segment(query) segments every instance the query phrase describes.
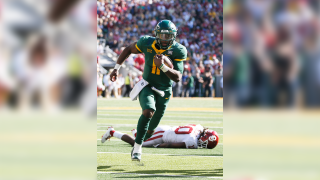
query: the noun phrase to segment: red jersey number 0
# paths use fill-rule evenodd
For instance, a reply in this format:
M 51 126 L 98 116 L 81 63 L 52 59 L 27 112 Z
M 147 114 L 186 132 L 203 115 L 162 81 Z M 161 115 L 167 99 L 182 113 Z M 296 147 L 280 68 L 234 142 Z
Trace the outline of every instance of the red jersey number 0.
M 193 130 L 194 129 L 190 126 L 179 126 L 175 131 L 176 134 L 190 134 Z

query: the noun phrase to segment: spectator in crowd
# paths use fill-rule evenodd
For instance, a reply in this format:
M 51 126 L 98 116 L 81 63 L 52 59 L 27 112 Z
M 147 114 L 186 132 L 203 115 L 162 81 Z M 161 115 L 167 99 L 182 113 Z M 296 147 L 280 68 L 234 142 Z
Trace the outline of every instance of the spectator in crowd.
M 110 83 L 108 92 L 109 94 L 108 95 L 110 98 L 112 94 L 112 92 L 115 98 L 118 98 L 118 87 L 119 87 L 117 83 L 119 81 L 115 82 L 110 81 Z
M 118 89 L 118 94 L 121 98 L 122 93 L 122 89 L 124 86 L 125 80 L 123 76 L 121 75 L 123 74 L 119 74 L 118 77 L 117 83 Z
M 199 65 L 199 69 L 201 74 L 204 74 L 205 70 L 205 68 L 203 64 L 203 61 L 200 61 Z
M 184 64 L 184 71 L 189 72 L 191 71 L 191 67 L 190 66 L 189 61 L 186 61 Z
M 181 81 L 182 81 L 182 91 L 180 97 L 184 97 L 185 95 L 187 85 L 188 71 L 184 71 Z
M 194 84 L 194 79 L 191 72 L 189 72 L 188 75 L 188 77 L 186 81 L 186 84 L 185 97 L 191 97 Z
M 105 89 L 104 85 L 102 83 L 103 75 L 99 73 L 98 72 L 97 83 L 97 96 L 99 97 L 103 97 L 101 95 L 102 93 Z
M 201 88 L 201 87 L 203 83 L 203 79 L 200 75 L 200 72 L 197 72 L 195 77 L 194 80 L 195 83 L 194 84 L 195 89 L 194 87 L 194 92 L 193 97 L 202 97 Z
M 102 44 L 101 44 L 99 40 L 97 40 L 97 54 L 101 54 L 104 53 L 104 49 L 103 51 L 104 48 Z
M 140 54 L 139 53 L 135 59 L 134 58 L 135 66 L 135 67 L 141 71 L 145 70 L 144 69 L 145 60 L 144 55 Z
M 109 91 L 110 77 L 111 71 L 109 71 L 108 74 L 104 75 L 103 80 L 103 81 L 105 88 L 105 97 L 108 98 L 109 98 Z
M 113 42 L 108 44 L 110 48 L 116 50 L 118 47 L 118 41 L 117 40 L 113 40 Z
M 208 66 L 207 65 L 203 79 L 203 87 L 204 91 L 203 93 L 203 97 L 212 97 L 213 85 L 213 80 L 212 73 L 210 71 L 210 67 Z
M 142 71 L 143 71 L 142 66 L 140 66 L 138 62 L 135 62 L 135 63 L 134 67 L 139 70 Z
M 191 59 L 193 60 L 191 60 L 192 62 L 190 66 L 191 72 L 193 76 L 195 76 L 197 72 L 198 65 L 197 65 L 195 60 Z
M 133 83 L 134 85 L 140 81 L 139 77 L 135 74 L 137 73 L 133 73 L 132 75 Z
M 136 55 L 135 54 L 131 54 L 127 59 L 127 61 L 126 59 L 127 65 L 128 65 L 132 67 L 135 65 L 134 58 Z
M 221 73 L 222 66 L 220 62 L 216 57 L 216 55 L 213 55 L 212 68 L 213 66 L 214 74 L 216 75 L 220 75 Z
M 123 97 L 129 97 L 131 91 L 133 87 L 133 81 L 130 71 L 127 76 L 125 78 L 125 84 L 126 90 L 124 94 L 123 93 Z
M 196 53 L 194 53 L 193 56 L 193 58 L 198 65 L 200 61 L 200 60 L 204 59 L 203 58 L 202 54 Z

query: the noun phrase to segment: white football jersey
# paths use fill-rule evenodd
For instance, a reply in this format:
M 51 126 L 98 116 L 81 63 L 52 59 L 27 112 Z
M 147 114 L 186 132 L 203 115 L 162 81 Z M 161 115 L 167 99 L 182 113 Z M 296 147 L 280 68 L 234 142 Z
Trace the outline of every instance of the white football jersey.
M 195 149 L 198 148 L 198 139 L 200 135 L 200 133 L 203 129 L 203 127 L 202 126 L 198 124 L 199 125 L 191 124 L 187 124 L 189 125 L 172 127 L 171 128 L 166 130 L 164 133 L 162 138 L 165 143 L 172 143 L 185 142 L 186 146 L 187 149 L 191 148 Z

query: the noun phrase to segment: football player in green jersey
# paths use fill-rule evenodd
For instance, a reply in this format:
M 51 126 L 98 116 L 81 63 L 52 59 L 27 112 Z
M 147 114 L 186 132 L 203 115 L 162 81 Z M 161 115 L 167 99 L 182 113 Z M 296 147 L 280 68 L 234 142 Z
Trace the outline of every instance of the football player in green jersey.
M 143 79 L 149 83 L 149 84 L 142 89 L 138 95 L 141 108 L 142 108 L 142 114 L 139 119 L 137 127 L 137 134 L 131 156 L 132 160 L 141 160 L 142 147 L 142 143 L 153 135 L 155 129 L 163 116 L 172 93 L 172 85 L 173 81 L 177 82 L 181 80 L 184 67 L 183 64 L 187 57 L 187 51 L 185 47 L 179 43 L 175 41 L 177 34 L 177 28 L 170 20 L 162 20 L 157 25 L 155 29 L 155 37 L 149 36 L 144 36 L 124 49 L 118 58 L 116 65 L 110 76 L 111 81 L 117 81 L 118 72 L 122 64 L 131 53 L 136 54 L 141 53 L 145 53 L 145 65 L 143 75 Z M 164 64 L 165 56 L 171 59 L 173 66 L 173 70 Z M 159 94 L 153 90 L 155 88 L 164 92 L 164 96 Z

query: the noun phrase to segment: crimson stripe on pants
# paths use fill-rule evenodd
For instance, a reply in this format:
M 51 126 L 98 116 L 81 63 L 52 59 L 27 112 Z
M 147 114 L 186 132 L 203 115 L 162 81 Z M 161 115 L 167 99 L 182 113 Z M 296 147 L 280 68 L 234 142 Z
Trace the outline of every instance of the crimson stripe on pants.
M 164 133 L 164 131 L 158 131 L 153 134 L 154 135 L 160 133 Z
M 160 136 L 155 136 L 157 137 L 150 138 L 144 142 L 146 142 L 149 141 L 163 137 L 163 135 L 158 135 Z

